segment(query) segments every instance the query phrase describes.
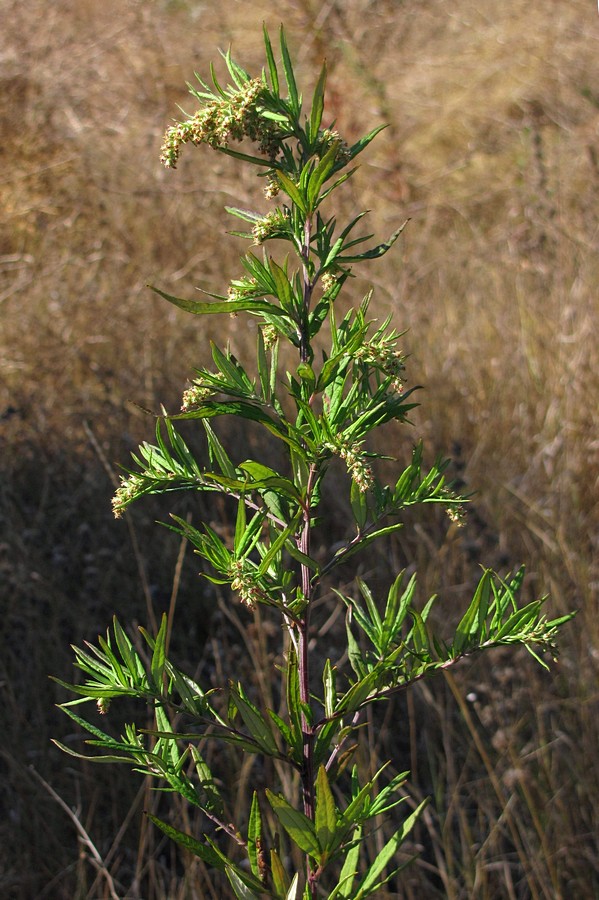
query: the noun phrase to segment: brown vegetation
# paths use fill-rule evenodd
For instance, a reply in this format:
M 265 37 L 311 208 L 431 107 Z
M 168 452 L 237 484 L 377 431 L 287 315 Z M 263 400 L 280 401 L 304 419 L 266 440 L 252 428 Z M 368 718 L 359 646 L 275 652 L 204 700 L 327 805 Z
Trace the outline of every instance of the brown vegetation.
M 279 3 L 85 0 L 0 0 L 3 28 L 0 75 L 2 217 L 0 223 L 0 560 L 1 585 L 0 895 L 11 898 L 200 898 L 214 895 L 204 876 L 142 823 L 144 787 L 118 768 L 71 765 L 48 741 L 67 727 L 52 705 L 64 697 L 46 676 L 71 677 L 69 646 L 104 631 L 112 615 L 145 624 L 178 594 L 173 654 L 191 666 L 269 651 L 259 642 L 234 643 L 223 605 L 199 583 L 191 553 L 177 566 L 177 541 L 152 523 L 170 509 L 142 503 L 126 523 L 111 520 L 114 472 L 140 440 L 152 439 L 152 420 L 141 409 L 177 409 L 187 376 L 207 358 L 207 327 L 150 294 L 147 281 L 183 296 L 199 285 L 222 291 L 242 249 L 234 238 L 225 239 L 224 204 L 256 190 L 251 174 L 240 183 L 238 167 L 205 151 L 187 152 L 176 173 L 162 171 L 157 160 L 162 134 L 179 105 L 192 108 L 183 84 L 232 42 L 249 70 L 259 65 L 262 20 L 275 29 L 283 19 L 306 82 L 325 53 L 331 70 L 329 113 L 350 140 L 384 120 L 389 123 L 344 194 L 348 209 L 372 208 L 372 229 L 384 236 L 410 216 L 400 249 L 372 267 L 376 313 L 405 329 L 410 379 L 426 386 L 413 430 L 388 434 L 392 452 L 405 459 L 414 438 L 423 433 L 429 452 L 454 455 L 454 473 L 476 496 L 466 528 L 457 532 L 438 520 L 416 522 L 416 538 L 397 538 L 377 566 L 417 566 L 423 591 L 441 592 L 450 616 L 477 576 L 478 561 L 500 569 L 525 561 L 530 593 L 551 592 L 551 613 L 581 609 L 563 636 L 561 660 L 547 676 L 521 654 L 499 654 L 414 691 L 408 704 L 394 710 L 402 730 L 384 728 L 382 752 L 412 771 L 413 788 L 434 797 L 418 835 L 423 853 L 391 896 L 406 898 L 593 898 L 599 896 L 599 694 L 599 518 L 598 347 L 599 23 L 591 3 L 575 0 L 445 3 L 440 0 L 283 0 Z M 242 352 L 249 332 L 241 317 L 210 322 Z M 342 511 L 331 497 L 331 526 L 343 529 Z M 247 773 L 241 772 L 237 791 L 247 789 Z

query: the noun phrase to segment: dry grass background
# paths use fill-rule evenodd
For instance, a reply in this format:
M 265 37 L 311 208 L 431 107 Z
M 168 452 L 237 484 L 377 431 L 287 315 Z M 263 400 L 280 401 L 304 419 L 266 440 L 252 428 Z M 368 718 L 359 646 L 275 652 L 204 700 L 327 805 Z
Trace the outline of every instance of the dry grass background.
M 221 207 L 241 194 L 251 206 L 255 184 L 226 160 L 190 150 L 175 174 L 159 169 L 158 153 L 164 127 L 188 103 L 184 84 L 232 41 L 247 69 L 260 65 L 260 25 L 285 22 L 305 83 L 325 53 L 331 70 L 328 111 L 351 140 L 383 120 L 389 123 L 344 195 L 348 210 L 370 206 L 376 233 L 388 233 L 408 215 L 412 220 L 399 249 L 363 275 L 376 285 L 376 311 L 405 329 L 410 379 L 425 386 L 413 433 L 389 433 L 388 442 L 400 457 L 421 433 L 431 453 L 453 453 L 455 475 L 479 493 L 466 528 L 457 534 L 439 521 L 416 521 L 414 534 L 390 544 L 375 566 L 418 565 L 423 590 L 441 590 L 450 616 L 476 577 L 479 560 L 505 571 L 507 563 L 527 563 L 529 592 L 551 591 L 551 612 L 581 609 L 563 636 L 561 660 L 548 677 L 523 654 L 499 654 L 416 691 L 392 713 L 402 728 L 381 728 L 382 749 L 413 772 L 414 789 L 434 796 L 418 834 L 422 857 L 395 888 L 397 898 L 596 898 L 599 894 L 599 691 L 599 519 L 598 348 L 599 23 L 591 0 L 508 1 L 472 0 L 282 0 L 278 3 L 90 0 L 0 0 L 1 221 L 0 226 L 0 569 L 1 574 L 0 895 L 9 898 L 193 898 L 217 896 L 203 874 L 144 827 L 144 788 L 118 769 L 71 765 L 48 741 L 66 731 L 52 704 L 63 698 L 46 676 L 72 676 L 68 645 L 103 632 L 112 615 L 145 623 L 179 593 L 174 650 L 181 662 L 218 666 L 224 656 L 254 659 L 269 648 L 239 642 L 214 597 L 204 593 L 192 561 L 152 520 L 165 512 L 150 503 L 132 513 L 130 526 L 110 519 L 111 473 L 154 426 L 138 407 L 176 409 L 187 375 L 206 359 L 208 332 L 244 351 L 249 331 L 241 318 L 206 324 L 166 306 L 145 288 L 148 281 L 185 296 L 198 284 L 221 290 L 242 248 L 222 235 L 228 224 Z M 343 530 L 343 513 L 331 497 L 331 527 Z

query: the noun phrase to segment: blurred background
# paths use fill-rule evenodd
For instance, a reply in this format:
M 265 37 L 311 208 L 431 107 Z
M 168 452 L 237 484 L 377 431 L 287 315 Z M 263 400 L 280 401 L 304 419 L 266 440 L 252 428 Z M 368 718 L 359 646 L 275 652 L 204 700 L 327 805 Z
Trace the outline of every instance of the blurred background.
M 119 522 L 109 509 L 116 476 L 139 442 L 153 438 L 154 420 L 143 410 L 176 409 L 193 367 L 207 363 L 209 338 L 229 343 L 240 358 L 252 353 L 254 334 L 242 317 L 199 320 L 165 304 L 146 285 L 193 298 L 196 286 L 223 293 L 247 245 L 227 235 L 226 203 L 251 207 L 263 202 L 254 174 L 207 150 L 187 149 L 176 172 L 162 170 L 158 159 L 164 128 L 195 104 L 184 86 L 230 45 L 250 73 L 262 67 L 262 21 L 274 32 L 282 20 L 307 95 L 326 55 L 330 72 L 326 116 L 350 143 L 382 121 L 389 125 L 365 153 L 360 171 L 341 191 L 343 214 L 371 208 L 370 228 L 384 239 L 407 217 L 412 220 L 394 250 L 352 282 L 347 302 L 358 302 L 369 283 L 376 288 L 371 312 L 405 332 L 409 384 L 423 385 L 412 427 L 386 431 L 387 450 L 406 465 L 412 444 L 422 435 L 431 461 L 439 452 L 452 458 L 451 476 L 475 495 L 465 526 L 458 533 L 444 517 L 424 516 L 367 562 L 384 583 L 397 567 L 418 568 L 422 597 L 437 591 L 448 619 L 461 608 L 484 563 L 502 572 L 527 564 L 526 599 L 549 592 L 551 617 L 576 608 L 579 616 L 563 631 L 560 660 L 547 674 L 524 652 L 497 652 L 417 689 L 393 711 L 394 730 L 382 722 L 374 755 L 412 771 L 410 793 L 433 798 L 414 840 L 421 856 L 385 896 L 400 898 L 596 898 L 599 894 L 599 610 L 599 337 L 599 207 L 599 19 L 591 0 L 508 0 L 285 0 L 271 1 L 121 0 L 0 0 L 0 184 L 0 895 L 9 898 L 221 898 L 202 870 L 147 829 L 142 812 L 153 801 L 140 779 L 117 767 L 80 764 L 53 747 L 51 736 L 78 746 L 70 724 L 54 707 L 67 697 L 47 676 L 73 679 L 71 644 L 97 638 L 116 612 L 124 623 L 148 625 L 177 599 L 172 655 L 181 666 L 215 672 L 225 657 L 246 665 L 269 652 L 267 628 L 256 651 L 250 618 L 230 622 L 223 599 L 205 586 L 192 555 L 154 521 L 193 508 L 189 500 L 141 503 Z M 328 527 L 345 534 L 344 510 L 332 491 L 327 507 Z M 219 522 L 220 508 L 199 510 Z

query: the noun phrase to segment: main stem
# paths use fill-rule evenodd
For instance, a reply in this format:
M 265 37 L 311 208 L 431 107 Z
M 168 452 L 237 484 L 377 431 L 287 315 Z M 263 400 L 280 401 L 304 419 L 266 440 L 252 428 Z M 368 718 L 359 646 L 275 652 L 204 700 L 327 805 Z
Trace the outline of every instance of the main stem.
M 302 704 L 301 721 L 303 740 L 301 778 L 304 813 L 311 821 L 315 820 L 314 758 L 314 727 L 306 714 L 310 704 L 309 628 L 314 587 L 311 582 L 310 568 L 302 563 L 301 568 L 301 585 L 305 606 L 298 628 L 298 669 L 300 700 Z M 304 224 L 303 244 L 301 253 L 303 274 L 303 303 L 300 345 L 300 362 L 308 362 L 310 358 L 309 311 L 313 286 L 310 277 L 309 259 L 312 222 L 308 215 Z M 307 482 L 302 529 L 298 543 L 299 548 L 303 554 L 310 557 L 311 524 L 311 499 L 318 467 L 313 463 L 310 468 Z M 309 889 L 311 897 L 316 898 L 317 878 L 312 877 L 309 857 L 306 857 L 306 866 Z

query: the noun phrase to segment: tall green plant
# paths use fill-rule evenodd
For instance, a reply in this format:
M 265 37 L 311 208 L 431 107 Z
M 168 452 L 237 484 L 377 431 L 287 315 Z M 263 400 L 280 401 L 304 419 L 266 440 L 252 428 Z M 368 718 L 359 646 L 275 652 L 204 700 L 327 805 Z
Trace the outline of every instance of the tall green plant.
M 209 294 L 205 302 L 158 294 L 192 314 L 246 313 L 258 322 L 255 362 L 250 372 L 229 350 L 212 344 L 212 366 L 198 369 L 178 414 L 159 416 L 155 444 L 142 444 L 113 501 L 117 516 L 142 495 L 181 491 L 221 494 L 237 507 L 230 541 L 205 522 L 199 527 L 173 515 L 170 527 L 189 541 L 206 564 L 204 577 L 229 589 L 250 612 L 264 606 L 282 626 L 282 707 L 277 711 L 238 680 L 207 691 L 167 656 L 167 618 L 154 636 L 141 628 L 145 649 L 134 643 L 116 618 L 105 637 L 74 652 L 84 683 L 65 685 L 79 696 L 61 708 L 91 736 L 86 743 L 100 751 L 99 760 L 130 763 L 204 814 L 204 834 L 188 834 L 151 815 L 154 825 L 209 866 L 226 874 L 236 898 L 364 898 L 376 894 L 398 869 L 397 852 L 422 811 L 423 804 L 404 816 L 388 813 L 402 803 L 407 772 L 385 780 L 381 770 L 365 778 L 354 761 L 355 737 L 368 708 L 474 653 L 506 644 L 523 644 L 543 666 L 542 653 L 554 653 L 556 630 L 569 617 L 548 621 L 543 614 L 544 597 L 521 607 L 517 601 L 523 570 L 503 579 L 486 568 L 452 638 L 433 634 L 429 623 L 434 597 L 422 609 L 415 603 L 416 579 L 399 573 L 381 599 L 361 580 L 355 593 L 334 590 L 326 601 L 346 609 L 346 665 L 334 665 L 310 627 L 315 602 L 340 565 L 402 527 L 404 510 L 413 505 L 440 504 L 458 518 L 464 502 L 445 482 L 443 461 L 425 470 L 420 442 L 394 483 L 384 485 L 376 474 L 380 455 L 367 447 L 372 432 L 389 421 L 405 423 L 416 401 L 403 384 L 404 361 L 389 319 L 378 325 L 368 317 L 370 296 L 341 318 L 335 304 L 355 264 L 385 255 L 403 228 L 379 245 L 358 231 L 364 212 L 341 224 L 330 210 L 333 194 L 355 171 L 354 162 L 381 129 L 377 128 L 350 147 L 332 127 L 322 128 L 327 67 L 322 68 L 306 115 L 282 28 L 278 63 L 265 30 L 266 69 L 254 79 L 227 54 L 223 55 L 232 83 L 224 88 L 211 68 L 211 83 L 190 88 L 201 107 L 192 117 L 168 129 L 162 152 L 162 163 L 174 169 L 184 144 L 203 144 L 257 169 L 272 209 L 266 213 L 233 207 L 227 210 L 246 227 L 236 233 L 263 249 L 242 256 L 243 271 L 223 295 Z M 206 740 L 228 743 L 240 752 L 273 759 L 273 783 L 254 797 L 239 821 L 232 821 L 229 805 L 199 748 Z M 321 533 L 315 558 L 313 537 L 323 513 L 323 484 L 336 457 L 345 464 L 352 533 L 342 545 L 328 548 Z M 226 448 L 211 424 L 223 415 L 250 421 L 280 448 L 280 469 Z M 127 723 L 117 739 L 74 712 L 79 704 L 94 700 L 105 715 L 112 700 L 135 698 L 155 711 L 152 730 Z M 178 420 L 202 423 L 207 445 L 206 459 L 197 460 L 176 428 Z M 381 814 L 400 824 L 376 856 L 366 853 L 366 838 Z M 279 348 L 288 344 L 296 358 L 292 372 L 280 373 Z M 273 240 L 288 244 L 287 256 L 277 259 L 270 249 Z

